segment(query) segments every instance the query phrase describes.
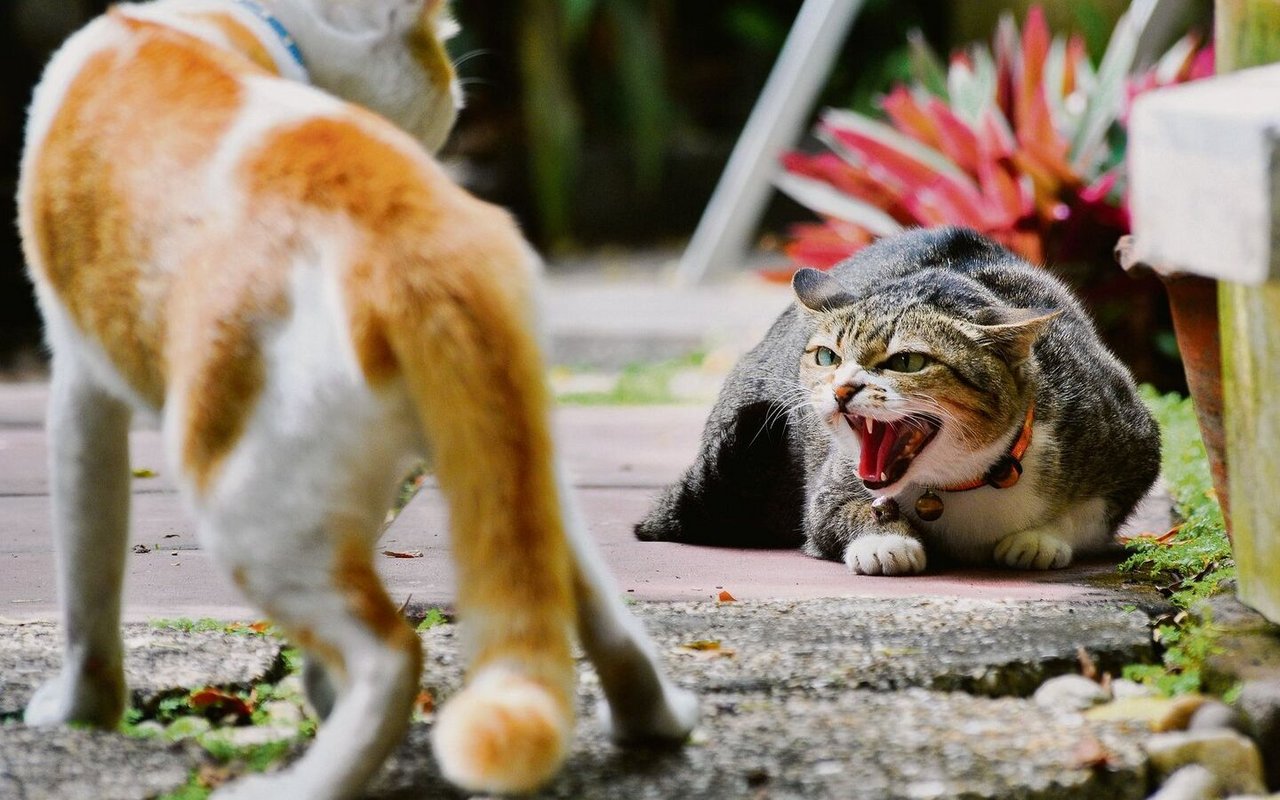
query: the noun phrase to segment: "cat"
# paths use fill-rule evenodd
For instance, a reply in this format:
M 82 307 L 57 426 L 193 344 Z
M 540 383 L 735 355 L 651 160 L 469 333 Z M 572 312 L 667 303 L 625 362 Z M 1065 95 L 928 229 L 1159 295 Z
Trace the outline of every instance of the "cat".
M 119 623 L 130 497 L 127 433 L 135 410 L 160 420 L 167 459 L 205 547 L 235 584 L 309 654 L 305 686 L 326 720 L 305 756 L 284 771 L 233 782 L 215 792 L 216 798 L 348 798 L 357 796 L 408 727 L 421 665 L 420 641 L 392 604 L 374 569 L 372 549 L 400 478 L 411 462 L 429 453 L 450 511 L 460 616 L 471 659 L 466 687 L 444 705 L 433 728 L 433 748 L 445 777 L 474 792 L 524 792 L 549 780 L 564 759 L 574 721 L 572 629 L 599 670 L 613 738 L 682 740 L 697 720 L 695 697 L 666 680 L 640 627 L 623 605 L 595 554 L 553 453 L 546 378 L 531 307 L 539 262 L 509 215 L 455 186 L 430 154 L 445 141 L 461 99 L 443 41 L 454 25 L 441 0 L 162 0 L 117 6 L 72 36 L 52 59 L 31 104 L 20 182 L 20 231 L 53 357 L 49 420 L 52 501 L 65 646 L 61 672 L 37 691 L 24 714 L 27 723 L 116 726 L 126 702 Z
M 635 530 L 639 539 L 746 547 L 800 547 L 812 556 L 843 562 L 856 574 L 893 575 L 920 573 L 932 555 L 950 563 L 1044 569 L 1068 567 L 1075 555 L 1107 550 L 1114 532 L 1152 485 L 1159 471 L 1160 433 L 1125 367 L 1103 346 L 1082 306 L 1058 280 L 969 229 L 916 229 L 878 241 L 826 273 L 802 268 L 792 279 L 797 302 L 779 317 L 761 343 L 743 357 L 728 376 L 705 426 L 697 461 L 659 499 Z

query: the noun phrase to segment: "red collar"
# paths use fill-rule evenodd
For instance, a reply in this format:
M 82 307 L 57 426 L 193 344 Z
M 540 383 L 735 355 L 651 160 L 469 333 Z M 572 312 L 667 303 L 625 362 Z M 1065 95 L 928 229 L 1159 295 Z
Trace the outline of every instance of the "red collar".
M 1008 453 L 997 460 L 984 475 L 966 483 L 945 487 L 939 487 L 937 491 L 952 492 L 961 492 L 989 486 L 999 489 L 1013 487 L 1019 480 L 1023 470 L 1021 461 L 1031 443 L 1035 406 L 1034 397 L 1029 404 L 1021 431 Z

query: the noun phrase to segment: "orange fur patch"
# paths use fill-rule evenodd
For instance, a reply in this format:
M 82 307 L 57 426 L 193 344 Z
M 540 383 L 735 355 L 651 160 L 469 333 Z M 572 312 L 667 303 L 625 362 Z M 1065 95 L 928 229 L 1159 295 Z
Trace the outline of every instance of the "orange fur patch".
M 22 201 L 28 261 L 56 292 L 80 330 L 101 345 L 128 383 L 140 396 L 158 408 L 162 404 L 166 382 L 163 352 L 166 301 L 171 289 L 167 267 L 156 263 L 154 231 L 189 229 L 185 204 L 173 194 L 182 184 L 174 179 L 204 163 L 211 145 L 229 126 L 240 103 L 240 87 L 218 53 L 171 29 L 114 15 L 113 22 L 131 30 L 136 46 L 128 55 L 108 49 L 89 58 L 71 84 L 40 148 Z M 139 119 L 147 119 L 146 135 L 139 128 Z
M 444 3 L 436 0 L 423 4 L 417 27 L 408 36 L 410 51 L 438 90 L 447 95 L 455 73 L 452 63 L 443 43 L 436 34 L 437 17 L 444 12 Z

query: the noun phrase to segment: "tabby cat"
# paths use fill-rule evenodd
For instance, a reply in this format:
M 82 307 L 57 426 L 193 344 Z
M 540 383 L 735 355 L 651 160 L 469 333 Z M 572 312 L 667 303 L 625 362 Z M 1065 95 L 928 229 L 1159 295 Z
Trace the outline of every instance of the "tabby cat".
M 954 563 L 1044 569 L 1066 567 L 1077 554 L 1107 549 L 1114 532 L 1154 482 L 1158 472 L 1159 432 L 1125 367 L 1103 346 L 1083 308 L 1057 280 L 971 230 L 944 228 L 911 231 L 877 242 L 825 274 L 808 268 L 795 274 L 793 286 L 798 302 L 780 316 L 762 342 L 745 356 L 728 377 L 704 430 L 700 454 L 681 479 L 667 489 L 635 532 L 640 539 L 754 547 L 801 546 L 810 555 L 844 562 L 854 573 L 894 575 L 921 572 L 927 555 Z
M 355 797 L 403 735 L 418 688 L 421 645 L 376 576 L 371 550 L 407 464 L 428 453 L 449 504 L 459 590 L 457 606 L 471 657 L 467 687 L 443 706 L 432 734 L 443 774 L 470 790 L 524 792 L 550 778 L 565 756 L 574 721 L 572 629 L 598 667 L 616 739 L 682 739 L 696 720 L 695 701 L 662 678 L 651 649 L 596 560 L 554 456 L 543 361 L 532 328 L 536 259 L 508 215 L 456 187 L 426 151 L 442 144 L 456 113 L 457 82 L 442 43 L 453 24 L 438 0 L 163 0 L 118 6 L 77 33 L 56 54 L 34 96 L 21 170 L 19 226 L 54 357 L 49 422 L 53 511 L 65 645 L 62 672 L 38 691 L 25 712 L 27 723 L 116 725 L 127 702 L 119 619 L 130 501 L 128 431 L 135 411 L 161 419 L 168 460 L 206 548 L 229 577 L 308 653 L 307 691 L 327 719 L 305 757 L 285 771 L 228 784 L 215 797 L 319 800 Z

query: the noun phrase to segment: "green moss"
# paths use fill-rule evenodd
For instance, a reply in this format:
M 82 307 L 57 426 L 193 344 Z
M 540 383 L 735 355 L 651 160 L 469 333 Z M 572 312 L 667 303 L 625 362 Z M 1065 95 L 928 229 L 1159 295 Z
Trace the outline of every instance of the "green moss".
M 1205 660 L 1214 652 L 1216 633 L 1207 614 L 1197 617 L 1187 612 L 1192 606 L 1224 590 L 1227 581 L 1235 578 L 1235 566 L 1221 511 L 1213 489 L 1211 476 L 1191 401 L 1177 395 L 1161 395 L 1144 386 L 1143 397 L 1160 423 L 1163 441 L 1162 472 L 1182 522 L 1173 535 L 1164 540 L 1138 539 L 1128 544 L 1133 554 L 1119 566 L 1122 571 L 1144 577 L 1155 584 L 1179 610 L 1158 623 L 1154 636 L 1163 649 L 1162 665 L 1134 665 L 1125 669 L 1126 677 L 1141 681 L 1170 694 L 1202 690 L 1201 672 Z
M 700 367 L 705 359 L 705 354 L 698 352 L 679 358 L 650 363 L 631 364 L 624 368 L 612 389 L 608 391 L 563 393 L 558 398 L 560 403 L 568 405 L 651 405 L 676 403 L 681 401 L 672 390 L 672 382 L 681 371 Z
M 232 775 L 264 771 L 278 763 L 299 743 L 316 736 L 317 722 L 307 717 L 297 722 L 295 733 L 284 732 L 282 739 L 260 744 L 237 745 L 230 735 L 239 726 L 280 725 L 265 708 L 271 701 L 285 701 L 302 707 L 303 699 L 295 683 L 284 683 L 284 678 L 298 673 L 301 667 L 301 654 L 297 648 L 287 645 L 282 649 L 283 673 L 245 689 L 228 690 L 227 695 L 244 701 L 243 705 L 229 700 L 226 706 L 203 699 L 201 708 L 192 702 L 194 690 L 163 698 L 150 709 L 131 708 L 126 713 L 119 730 L 127 735 L 164 741 L 190 740 L 198 744 L 215 760 L 228 767 Z M 261 636 L 263 626 L 202 620 L 177 619 L 154 621 L 151 626 L 164 630 L 213 630 L 251 633 Z M 179 789 L 164 796 L 159 800 L 204 800 L 211 792 L 198 771 Z

